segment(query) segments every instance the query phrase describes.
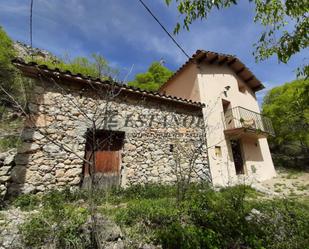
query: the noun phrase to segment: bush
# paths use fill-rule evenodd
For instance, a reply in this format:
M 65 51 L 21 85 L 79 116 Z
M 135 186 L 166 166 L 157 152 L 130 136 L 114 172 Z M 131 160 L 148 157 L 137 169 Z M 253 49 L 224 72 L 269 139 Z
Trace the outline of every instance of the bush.
M 22 211 L 28 211 L 32 210 L 37 207 L 38 207 L 39 203 L 40 203 L 40 199 L 38 195 L 28 194 L 24 194 L 19 196 L 13 201 L 13 205 L 16 207 L 20 207 Z
M 113 189 L 111 192 L 111 196 L 112 200 L 117 201 L 123 201 L 135 199 L 156 199 L 163 198 L 174 197 L 176 193 L 176 189 L 175 186 L 166 185 L 154 184 L 147 184 L 143 185 L 133 185 L 128 188 L 124 189 L 123 188 Z
M 17 148 L 21 143 L 21 142 L 18 136 L 7 136 L 7 137 L 0 139 L 0 152 L 4 152 L 8 150 L 13 148 Z
M 158 237 L 157 242 L 162 245 L 163 248 L 176 249 L 188 249 L 205 248 L 218 249 L 218 239 L 215 232 L 211 230 L 207 229 L 202 229 L 193 225 L 181 225 L 178 221 L 158 231 L 157 236 Z
M 290 248 L 305 248 L 308 243 L 309 219 L 307 212 L 308 206 L 304 204 L 300 205 L 297 201 L 269 200 L 270 201 L 259 200 L 259 203 L 247 198 L 256 196 L 256 192 L 247 186 L 241 185 L 239 186 L 226 188 L 216 192 L 209 188 L 201 189 L 194 187 L 189 190 L 186 200 L 179 204 L 175 200 L 170 198 L 156 199 L 149 199 L 130 201 L 125 208 L 120 211 L 116 216 L 118 223 L 128 226 L 138 226 L 136 233 L 151 234 L 151 240 L 163 246 L 163 248 L 179 248 L 183 249 L 198 248 L 250 248 L 255 249 L 269 248 L 273 249 Z
M 48 244 L 52 244 L 56 246 L 56 248 L 90 248 L 90 239 L 86 237 L 82 230 L 82 225 L 86 222 L 88 215 L 88 210 L 66 202 L 70 200 L 71 194 L 68 192 L 52 191 L 42 197 L 42 207 L 38 212 L 31 216 L 29 218 L 25 223 L 20 226 L 20 230 L 24 244 L 29 247 L 34 248 L 41 248 L 42 245 Z M 31 199 L 27 196 L 23 196 L 17 203 L 25 205 L 28 209 L 31 205 L 27 205 Z
M 130 201 L 125 209 L 120 210 L 116 215 L 116 221 L 121 224 L 130 225 L 137 223 L 143 223 L 154 228 L 164 226 L 172 223 L 178 220 L 179 216 L 179 210 L 175 206 L 175 202 L 167 198 L 163 198 L 165 199 L 147 200 L 148 199 Z

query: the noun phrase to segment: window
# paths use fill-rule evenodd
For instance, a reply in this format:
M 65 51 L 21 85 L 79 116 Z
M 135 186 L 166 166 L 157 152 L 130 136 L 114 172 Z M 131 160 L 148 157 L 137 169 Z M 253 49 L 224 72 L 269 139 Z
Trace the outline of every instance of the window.
M 169 145 L 169 150 L 170 152 L 174 152 L 174 145 L 172 144 Z
M 215 146 L 215 153 L 216 157 L 222 157 L 222 155 L 221 146 Z

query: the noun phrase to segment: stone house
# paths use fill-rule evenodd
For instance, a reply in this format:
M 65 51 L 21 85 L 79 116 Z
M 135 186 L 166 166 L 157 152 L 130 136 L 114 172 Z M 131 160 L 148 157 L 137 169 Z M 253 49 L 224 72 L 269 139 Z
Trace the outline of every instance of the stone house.
M 276 175 L 267 140 L 268 135 L 274 135 L 272 125 L 269 119 L 261 114 L 256 96 L 256 92 L 264 88 L 263 84 L 254 75 L 239 59 L 234 56 L 201 50 L 197 50 L 196 53 L 158 90 L 162 93 L 179 97 L 186 99 L 203 103 L 205 106 L 203 110 L 208 148 L 209 162 L 212 180 L 214 185 L 227 185 L 239 182 L 248 183 L 265 180 L 271 178 Z
M 12 62 L 24 75 L 33 79 L 34 85 L 30 91 L 31 97 L 27 112 L 25 126 L 21 136 L 23 143 L 15 157 L 15 165 L 11 171 L 11 177 L 7 184 L 8 191 L 11 193 L 44 191 L 56 187 L 78 187 L 86 184 L 91 170 L 90 162 L 95 157 L 93 170 L 102 182 L 125 187 L 134 184 L 143 184 L 148 182 L 159 183 L 171 183 L 176 181 L 181 174 L 190 175 L 193 181 L 211 181 L 209 169 L 203 119 L 203 104 L 193 101 L 154 92 L 144 91 L 107 80 L 95 79 L 79 74 L 75 75 L 68 71 L 64 72 L 33 63 L 26 63 L 22 60 L 17 59 Z M 91 141 L 96 141 L 95 149 Z
M 28 107 L 26 124 L 22 135 L 23 143 L 15 158 L 15 165 L 6 178 L 5 186 L 12 192 L 37 192 L 56 187 L 68 186 L 73 187 L 86 186 L 90 173 L 95 173 L 103 184 L 119 185 L 124 187 L 134 184 L 143 184 L 148 182 L 161 183 L 173 183 L 183 176 L 190 177 L 194 181 L 206 181 L 222 186 L 238 183 L 249 183 L 269 179 L 276 174 L 266 138 L 274 133 L 270 120 L 261 115 L 255 93 L 265 87 L 244 64 L 235 56 L 199 50 L 156 92 L 145 91 L 107 80 L 96 79 L 67 71 L 65 72 L 17 59 L 13 63 L 24 75 L 34 79 L 35 84 L 31 92 L 31 101 Z M 89 163 L 92 159 L 95 166 L 91 168 Z M 93 146 L 94 140 L 99 146 Z

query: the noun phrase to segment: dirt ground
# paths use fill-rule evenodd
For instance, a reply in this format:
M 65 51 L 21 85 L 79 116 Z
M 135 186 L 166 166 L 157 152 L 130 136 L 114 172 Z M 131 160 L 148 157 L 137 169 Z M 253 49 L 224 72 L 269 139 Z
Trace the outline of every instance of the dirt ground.
M 265 181 L 261 183 L 262 186 L 270 191 L 275 193 L 276 195 L 285 196 L 298 196 L 309 197 L 309 172 L 290 170 L 280 169 L 276 169 L 277 173 L 277 175 L 275 178 Z

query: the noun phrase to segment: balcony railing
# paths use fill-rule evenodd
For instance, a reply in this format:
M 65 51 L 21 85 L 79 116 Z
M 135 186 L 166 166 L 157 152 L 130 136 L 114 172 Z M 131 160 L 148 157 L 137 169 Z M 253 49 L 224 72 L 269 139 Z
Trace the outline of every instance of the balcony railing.
M 270 135 L 274 136 L 274 132 L 272 124 L 270 119 L 261 114 L 247 109 L 242 107 L 236 107 L 229 109 L 222 113 L 223 120 L 224 126 L 224 130 L 227 131 L 237 130 L 241 130 L 253 132 L 257 134 L 263 134 Z

